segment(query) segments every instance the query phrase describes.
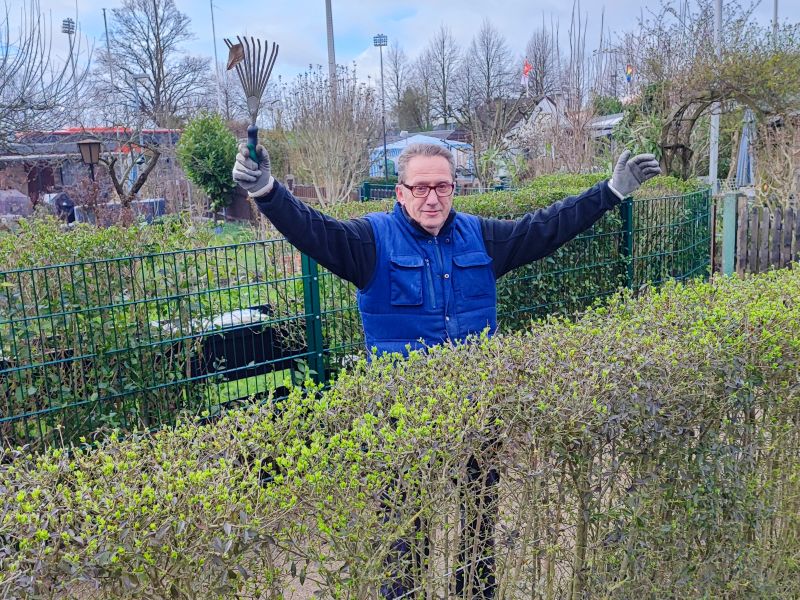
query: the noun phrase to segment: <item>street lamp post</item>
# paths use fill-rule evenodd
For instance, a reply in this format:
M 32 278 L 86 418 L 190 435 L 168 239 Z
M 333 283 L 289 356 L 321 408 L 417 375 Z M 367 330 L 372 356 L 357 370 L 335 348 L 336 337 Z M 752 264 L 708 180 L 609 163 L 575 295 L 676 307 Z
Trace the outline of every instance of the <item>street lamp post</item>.
M 385 91 L 383 65 L 382 54 L 382 48 L 386 46 L 388 39 L 386 35 L 383 34 L 379 34 L 373 37 L 374 46 L 379 47 L 380 57 L 381 82 L 382 100 L 382 117 L 383 139 L 384 169 L 384 178 L 388 183 L 388 162 L 386 138 L 385 109 Z
M 138 134 L 140 151 L 144 156 L 143 133 L 144 119 L 143 106 L 138 87 L 140 82 L 149 80 L 148 74 L 143 73 L 133 74 L 134 81 L 133 85 L 137 106 L 137 112 L 139 116 L 138 123 Z
M 98 164 L 100 155 L 101 145 L 101 141 L 94 139 L 85 139 L 78 142 L 77 143 L 83 162 L 89 166 L 92 182 L 95 178 L 94 171 L 94 165 Z

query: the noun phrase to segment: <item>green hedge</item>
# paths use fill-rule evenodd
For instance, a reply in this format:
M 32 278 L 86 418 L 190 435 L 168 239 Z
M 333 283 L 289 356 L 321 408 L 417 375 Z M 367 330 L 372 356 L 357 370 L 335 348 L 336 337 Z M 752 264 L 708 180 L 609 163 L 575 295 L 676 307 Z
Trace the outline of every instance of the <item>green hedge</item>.
M 126 227 L 117 225 L 105 228 L 86 224 L 75 224 L 71 229 L 65 229 L 62 222 L 54 217 L 48 216 L 20 220 L 18 230 L 12 235 L 0 235 L 0 271 L 82 262 L 92 260 L 144 255 L 177 250 L 207 247 L 215 238 L 212 224 L 193 223 L 182 215 L 172 215 L 158 219 L 152 224 L 139 224 Z
M 501 597 L 560 598 L 791 598 L 800 594 L 800 268 L 746 279 L 722 279 L 683 286 L 671 284 L 635 299 L 618 297 L 573 323 L 554 318 L 525 332 L 414 355 L 405 361 L 382 360 L 357 366 L 326 393 L 296 391 L 276 410 L 268 406 L 230 414 L 213 425 L 187 424 L 150 436 L 108 441 L 95 450 L 51 450 L 37 457 L 11 450 L 0 462 L 0 597 L 167 598 L 290 596 L 294 587 L 311 586 L 329 598 L 369 598 L 386 578 L 387 555 L 398 537 L 420 547 L 426 533 L 431 542 L 419 576 L 429 595 L 445 596 L 457 563 L 461 484 L 469 457 L 501 471 L 495 553 Z
M 541 176 L 521 188 L 511 191 L 494 191 L 481 194 L 462 196 L 454 198 L 454 206 L 456 210 L 481 216 L 498 218 L 524 214 L 535 209 L 546 207 L 559 200 L 571 195 L 576 195 L 608 178 L 608 174 L 602 173 L 592 174 L 558 174 Z M 702 187 L 698 180 L 685 181 L 672 177 L 657 177 L 645 183 L 635 195 L 636 199 L 648 198 L 669 195 L 678 195 L 698 191 Z M 351 202 L 338 204 L 324 209 L 328 214 L 341 219 L 358 217 L 373 212 L 390 212 L 396 200 L 392 199 L 363 202 Z

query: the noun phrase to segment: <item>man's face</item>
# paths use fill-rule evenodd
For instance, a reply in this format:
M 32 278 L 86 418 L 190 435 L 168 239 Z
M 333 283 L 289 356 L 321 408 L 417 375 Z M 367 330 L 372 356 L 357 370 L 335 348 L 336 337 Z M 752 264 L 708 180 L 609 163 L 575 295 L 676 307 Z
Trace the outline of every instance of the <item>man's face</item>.
M 438 235 L 448 216 L 452 206 L 452 192 L 444 197 L 439 197 L 433 189 L 426 196 L 421 198 L 415 197 L 409 189 L 401 184 L 415 186 L 419 185 L 434 186 L 438 184 L 453 184 L 449 161 L 441 156 L 430 157 L 422 156 L 414 156 L 408 162 L 403 181 L 396 186 L 396 192 L 398 200 L 410 216 L 432 235 Z

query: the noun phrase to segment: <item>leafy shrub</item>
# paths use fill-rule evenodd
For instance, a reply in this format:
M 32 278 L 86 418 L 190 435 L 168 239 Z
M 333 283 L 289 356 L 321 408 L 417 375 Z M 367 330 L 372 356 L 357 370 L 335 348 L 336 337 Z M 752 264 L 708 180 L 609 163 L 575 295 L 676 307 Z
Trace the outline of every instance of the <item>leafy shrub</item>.
M 761 276 L 664 287 L 635 299 L 619 296 L 574 322 L 554 318 L 521 333 L 413 354 L 408 360 L 382 358 L 342 376 L 329 392 L 295 393 L 276 410 L 267 406 L 230 414 L 215 425 L 188 424 L 155 435 L 107 442 L 95 451 L 52 451 L 37 457 L 13 450 L 0 463 L 0 596 L 81 597 L 250 597 L 259 593 L 291 595 L 292 588 L 312 584 L 324 598 L 371 598 L 396 565 L 389 558 L 399 538 L 418 551 L 417 580 L 430 595 L 446 596 L 458 568 L 461 504 L 468 515 L 495 510 L 462 484 L 470 461 L 500 470 L 494 552 L 501 596 L 542 598 L 721 597 L 796 597 L 800 592 L 800 492 L 797 415 L 800 408 L 800 269 Z
M 184 129 L 176 149 L 178 159 L 188 178 L 205 192 L 211 200 L 211 208 L 215 213 L 230 203 L 236 185 L 231 178 L 231 168 L 237 152 L 236 138 L 219 115 L 213 114 L 203 114 L 190 121 Z
M 51 216 L 20 220 L 19 229 L 14 236 L 0 236 L 0 271 L 6 272 L 16 269 L 82 262 L 84 261 L 150 254 L 209 246 L 214 237 L 212 228 L 193 222 L 179 215 L 160 218 L 150 225 L 140 224 L 127 227 L 119 226 L 101 228 L 86 224 L 77 224 L 72 228 L 65 230 L 62 222 Z

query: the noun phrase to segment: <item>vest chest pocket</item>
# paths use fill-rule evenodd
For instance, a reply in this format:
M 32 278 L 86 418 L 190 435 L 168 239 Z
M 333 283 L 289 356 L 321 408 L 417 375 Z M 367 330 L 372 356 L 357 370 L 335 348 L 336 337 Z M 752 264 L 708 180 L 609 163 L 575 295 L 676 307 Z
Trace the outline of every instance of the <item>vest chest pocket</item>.
M 424 262 L 422 257 L 417 255 L 403 255 L 401 256 L 391 256 L 390 261 L 390 303 L 395 306 L 418 306 L 423 304 L 423 278 Z
M 494 291 L 495 283 L 491 257 L 482 252 L 469 252 L 453 256 L 454 270 L 454 287 L 458 294 L 466 298 L 472 298 L 492 295 Z

